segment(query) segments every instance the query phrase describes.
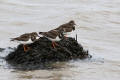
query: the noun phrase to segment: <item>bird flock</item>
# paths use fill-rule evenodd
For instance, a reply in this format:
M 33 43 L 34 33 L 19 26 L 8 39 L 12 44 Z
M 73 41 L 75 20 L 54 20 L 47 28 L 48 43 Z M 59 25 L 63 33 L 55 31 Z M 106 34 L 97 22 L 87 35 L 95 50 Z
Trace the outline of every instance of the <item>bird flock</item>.
M 69 33 L 75 30 L 75 25 L 76 25 L 74 21 L 75 20 L 72 20 L 67 23 L 61 25 L 55 29 L 53 29 L 47 32 L 37 32 L 25 33 L 21 35 L 20 36 L 15 38 L 11 38 L 10 42 L 11 41 L 13 41 L 24 45 L 23 46 L 25 52 L 29 50 L 31 48 L 26 45 L 27 44 L 32 43 L 39 39 L 39 38 L 44 37 L 48 38 L 51 42 L 52 40 L 52 46 L 54 49 L 57 44 L 58 46 L 58 44 L 54 42 L 57 41 L 58 41 L 64 38 L 67 38 L 68 33 Z

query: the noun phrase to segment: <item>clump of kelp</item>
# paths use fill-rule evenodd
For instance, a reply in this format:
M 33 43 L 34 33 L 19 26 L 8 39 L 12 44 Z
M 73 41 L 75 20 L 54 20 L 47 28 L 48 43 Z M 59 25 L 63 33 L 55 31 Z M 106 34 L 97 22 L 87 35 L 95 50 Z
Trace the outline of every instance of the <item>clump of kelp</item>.
M 78 59 L 84 59 L 93 57 L 87 52 L 89 51 L 85 51 L 81 45 L 82 44 L 80 44 L 73 38 L 69 37 L 65 39 L 59 40 L 61 41 L 55 42 L 59 45 L 56 45 L 56 48 L 53 48 L 52 46 L 52 42 L 46 38 L 44 37 L 43 37 L 39 39 L 33 43 L 29 44 L 26 45 L 30 47 L 30 48 L 31 49 L 26 52 L 24 51 L 23 46 L 22 44 L 18 45 L 19 46 L 15 49 L 16 50 L 12 52 L 7 56 L 6 57 L 6 61 L 13 66 L 26 69 L 32 69 L 45 68 L 45 64 L 56 62 L 66 61 Z

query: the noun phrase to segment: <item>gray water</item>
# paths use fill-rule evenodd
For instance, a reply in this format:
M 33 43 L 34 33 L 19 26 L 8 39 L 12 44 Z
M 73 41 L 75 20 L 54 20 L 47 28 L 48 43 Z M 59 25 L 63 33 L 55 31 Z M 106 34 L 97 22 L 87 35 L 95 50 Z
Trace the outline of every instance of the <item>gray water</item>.
M 15 69 L 10 69 L 6 66 L 8 66 L 4 60 L 0 59 L 0 80 L 120 80 L 120 0 L 0 0 L 0 48 L 13 47 L 17 46 L 19 44 L 12 42 L 9 41 L 11 37 L 15 37 L 27 32 L 40 31 L 47 31 L 55 28 L 62 24 L 67 22 L 70 20 L 75 20 L 75 21 L 77 25 L 75 35 L 77 32 L 78 36 L 78 41 L 83 45 L 85 49 L 88 49 L 93 57 L 91 60 L 82 60 L 72 61 L 61 63 L 55 63 L 54 66 L 58 67 L 57 69 L 47 70 L 22 71 L 14 70 Z M 11 51 L 7 48 L 4 52 L 0 53 L 0 56 L 5 56 Z

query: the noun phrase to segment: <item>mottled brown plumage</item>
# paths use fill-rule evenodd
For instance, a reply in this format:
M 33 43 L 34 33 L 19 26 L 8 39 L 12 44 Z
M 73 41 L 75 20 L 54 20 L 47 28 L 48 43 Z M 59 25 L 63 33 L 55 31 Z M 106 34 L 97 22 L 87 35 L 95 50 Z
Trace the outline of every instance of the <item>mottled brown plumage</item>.
M 70 32 L 74 30 L 75 30 L 75 25 L 76 25 L 74 21 L 72 20 L 67 23 L 61 25 L 57 28 L 54 30 L 62 30 L 64 32 Z
M 38 34 L 35 32 L 31 32 L 33 33 L 27 33 L 23 34 L 18 37 L 14 38 L 11 38 L 11 41 L 16 41 L 14 40 L 21 41 L 28 41 L 30 38 L 33 42 L 36 38 L 37 36 L 38 38 Z
M 11 38 L 11 41 L 17 41 L 19 43 L 23 44 L 23 47 L 25 52 L 29 50 L 30 48 L 26 45 L 25 44 L 34 42 L 37 38 L 38 37 L 40 36 L 35 32 L 31 32 L 33 33 L 27 33 L 23 34 L 18 37 L 14 38 Z
M 51 30 L 47 32 L 39 32 L 39 34 L 48 38 L 55 39 L 57 37 L 61 38 L 60 37 L 62 36 L 62 32 L 58 30 Z
M 57 41 L 61 40 L 62 37 L 63 39 L 63 34 L 61 30 L 51 30 L 47 32 L 39 32 L 40 35 L 45 37 L 52 41 L 52 45 L 54 49 L 57 44 L 58 46 L 58 44 L 54 42 Z

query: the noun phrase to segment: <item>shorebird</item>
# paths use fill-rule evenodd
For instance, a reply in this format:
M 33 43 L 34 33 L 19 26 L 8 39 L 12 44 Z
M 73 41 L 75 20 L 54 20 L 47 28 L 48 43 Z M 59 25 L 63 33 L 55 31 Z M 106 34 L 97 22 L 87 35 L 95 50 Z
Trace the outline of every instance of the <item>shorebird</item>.
M 52 46 L 54 49 L 56 45 L 59 45 L 54 41 L 59 41 L 63 38 L 63 34 L 61 30 L 51 30 L 47 32 L 39 32 L 40 37 L 45 37 L 49 39 L 51 42 L 52 40 Z
M 67 23 L 61 25 L 57 28 L 54 30 L 62 30 L 64 35 L 66 36 L 67 35 L 71 32 L 75 30 L 75 25 L 76 25 L 74 21 L 72 20 Z
M 25 52 L 29 50 L 30 49 L 26 44 L 32 43 L 36 40 L 39 39 L 39 34 L 37 32 L 33 32 L 31 33 L 27 33 L 23 34 L 18 37 L 14 38 L 11 38 L 11 41 L 16 41 L 18 43 L 23 44 L 23 47 Z

